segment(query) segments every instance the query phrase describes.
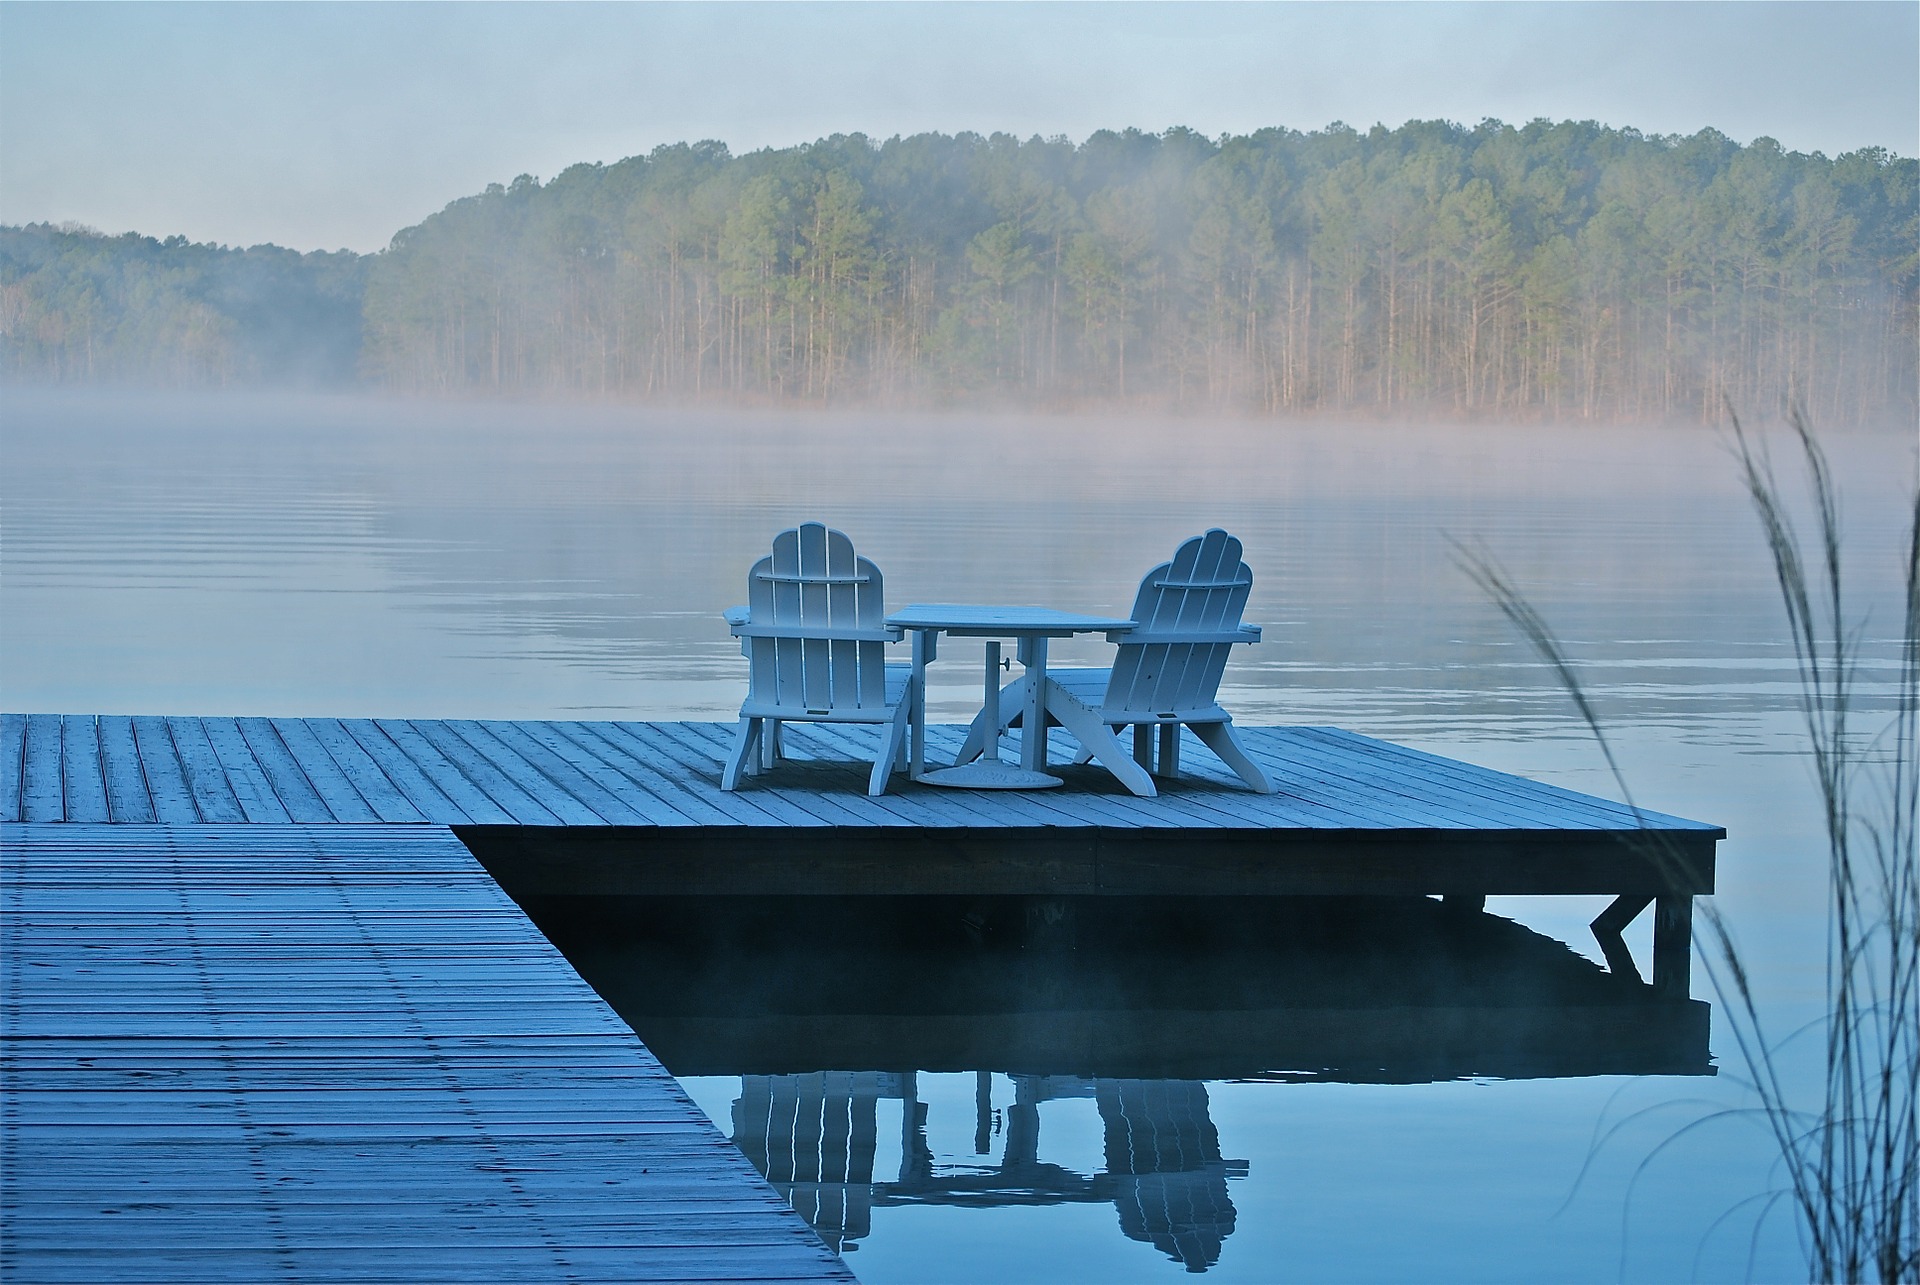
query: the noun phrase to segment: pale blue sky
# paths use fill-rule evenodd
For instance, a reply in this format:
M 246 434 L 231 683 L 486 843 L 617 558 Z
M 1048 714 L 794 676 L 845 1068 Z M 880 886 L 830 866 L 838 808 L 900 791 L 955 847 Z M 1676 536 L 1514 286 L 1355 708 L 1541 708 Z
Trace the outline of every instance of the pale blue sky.
M 0 4 L 0 222 L 61 221 L 228 243 L 370 250 L 453 199 L 526 171 L 544 180 L 574 161 L 612 161 L 672 141 L 718 137 L 738 152 L 811 140 L 832 132 L 1006 131 L 1081 139 L 1098 128 L 1190 126 L 1212 136 L 1278 124 L 1302 129 L 1426 118 L 1589 118 L 1666 134 L 1713 126 L 1744 142 L 1768 134 L 1792 149 L 1838 152 L 1873 143 L 1912 156 L 1920 146 L 1920 2 L 1881 3 L 1139 4 Z

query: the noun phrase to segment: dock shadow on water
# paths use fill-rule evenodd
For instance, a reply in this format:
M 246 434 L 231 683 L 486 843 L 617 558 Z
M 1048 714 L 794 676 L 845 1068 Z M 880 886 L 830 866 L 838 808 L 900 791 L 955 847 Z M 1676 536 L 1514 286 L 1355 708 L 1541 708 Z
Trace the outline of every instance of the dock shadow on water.
M 1203 1272 L 1229 1253 L 1237 1215 L 1230 1184 L 1249 1172 L 1212 1119 L 1207 1081 L 1299 1083 L 1413 1084 L 1452 1079 L 1711 1074 L 1708 1004 L 1658 996 L 1637 978 L 1612 974 L 1558 942 L 1498 916 L 1425 898 L 521 897 L 522 907 L 677 1077 L 739 1077 L 724 1131 L 834 1249 L 846 1253 L 872 1232 L 875 1210 L 1112 1204 L 1123 1236 L 1155 1247 L 1176 1271 Z M 923 1076 L 974 1075 L 973 1155 L 941 1157 L 930 1142 Z M 1100 1165 L 1090 1171 L 1084 1147 L 1050 1157 L 1042 1107 L 1075 1098 L 1098 1114 Z M 900 1139 L 881 1141 L 882 1102 L 898 1101 Z M 944 1137 L 969 1122 L 933 1121 Z

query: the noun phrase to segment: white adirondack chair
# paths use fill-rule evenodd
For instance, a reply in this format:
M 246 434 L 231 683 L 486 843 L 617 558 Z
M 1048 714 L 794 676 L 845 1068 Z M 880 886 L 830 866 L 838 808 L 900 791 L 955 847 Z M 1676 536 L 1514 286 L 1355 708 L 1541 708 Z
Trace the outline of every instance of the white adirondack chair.
M 1081 760 L 1098 759 L 1138 796 L 1155 796 L 1152 729 L 1159 729 L 1158 775 L 1177 775 L 1180 726 L 1185 725 L 1253 790 L 1271 795 L 1278 786 L 1246 752 L 1216 696 L 1230 647 L 1260 641 L 1260 627 L 1240 622 L 1253 580 L 1239 541 L 1217 527 L 1182 543 L 1172 560 L 1155 567 L 1143 578 L 1131 614 L 1133 630 L 1109 636 L 1119 644 L 1112 668 L 1047 668 L 1045 702 L 1049 723 L 1065 727 L 1082 745 Z M 1018 723 L 1026 705 L 1026 676 L 1002 690 L 1002 730 Z M 956 761 L 966 763 L 985 751 L 987 730 L 984 711 L 975 721 Z M 1135 729 L 1131 757 L 1115 734 L 1124 725 Z
M 885 663 L 885 645 L 900 640 L 902 631 L 884 626 L 884 579 L 870 560 L 856 555 L 848 536 L 815 521 L 779 533 L 769 556 L 759 559 L 749 574 L 749 604 L 724 613 L 750 664 L 749 691 L 741 709 L 736 743 L 722 774 L 722 789 L 736 790 L 742 777 L 768 768 L 779 758 L 779 724 L 792 721 L 880 724 L 887 728 L 869 780 L 869 795 L 885 793 L 892 770 L 905 767 L 912 677 L 911 665 Z

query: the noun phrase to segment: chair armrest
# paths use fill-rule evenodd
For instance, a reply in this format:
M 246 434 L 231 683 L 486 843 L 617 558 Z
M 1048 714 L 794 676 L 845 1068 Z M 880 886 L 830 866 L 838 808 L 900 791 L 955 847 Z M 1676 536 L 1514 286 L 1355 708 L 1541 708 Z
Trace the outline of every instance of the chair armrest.
M 744 638 L 763 637 L 803 640 L 876 642 L 889 643 L 901 641 L 903 631 L 896 627 L 863 628 L 855 627 L 838 628 L 791 625 L 756 625 L 743 621 L 734 624 L 730 619 L 731 632 L 736 636 Z
M 1233 630 L 1167 630 L 1114 632 L 1107 635 L 1110 641 L 1126 645 L 1150 645 L 1183 644 L 1199 645 L 1253 643 L 1261 640 L 1260 626 L 1243 625 Z
M 750 618 L 750 607 L 742 605 L 728 608 L 723 612 L 723 617 L 736 634 L 740 626 L 746 625 Z

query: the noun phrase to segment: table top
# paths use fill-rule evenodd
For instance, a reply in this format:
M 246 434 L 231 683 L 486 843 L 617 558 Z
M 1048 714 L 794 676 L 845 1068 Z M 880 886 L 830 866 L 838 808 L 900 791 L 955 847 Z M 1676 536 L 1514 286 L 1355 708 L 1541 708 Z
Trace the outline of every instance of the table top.
M 958 636 L 1000 637 L 1064 637 L 1087 632 L 1123 632 L 1136 627 L 1132 619 L 1083 615 L 1034 606 L 966 604 L 912 604 L 886 617 L 887 625 L 907 629 L 932 629 Z

